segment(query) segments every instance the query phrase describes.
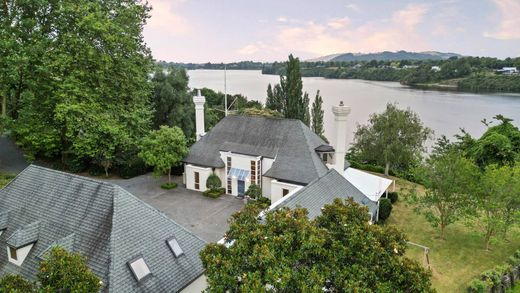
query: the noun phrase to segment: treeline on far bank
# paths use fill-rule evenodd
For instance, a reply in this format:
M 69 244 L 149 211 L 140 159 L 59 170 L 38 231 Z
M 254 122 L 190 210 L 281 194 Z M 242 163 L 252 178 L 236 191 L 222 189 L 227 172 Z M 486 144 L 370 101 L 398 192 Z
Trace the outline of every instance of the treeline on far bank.
M 358 79 L 380 81 L 395 81 L 406 85 L 427 87 L 437 89 L 446 89 L 479 92 L 520 92 L 520 75 L 505 75 L 497 74 L 496 71 L 505 67 L 515 67 L 520 68 L 520 58 L 507 58 L 503 60 L 489 57 L 465 57 L 461 58 L 453 57 L 446 60 L 429 60 L 373 61 L 338 62 L 334 61 L 328 62 L 301 62 L 301 74 L 305 77 L 320 77 L 338 79 Z M 265 65 L 262 71 L 263 74 L 281 75 L 285 70 L 285 64 L 276 62 L 269 65 Z

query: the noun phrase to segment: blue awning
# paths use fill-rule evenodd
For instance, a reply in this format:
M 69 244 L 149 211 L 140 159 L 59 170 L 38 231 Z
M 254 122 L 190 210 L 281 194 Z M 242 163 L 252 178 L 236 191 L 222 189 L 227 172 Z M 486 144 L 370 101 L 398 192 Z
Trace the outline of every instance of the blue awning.
M 228 173 L 228 178 L 236 178 L 241 181 L 243 181 L 248 177 L 250 172 L 246 170 L 235 168 L 231 168 Z

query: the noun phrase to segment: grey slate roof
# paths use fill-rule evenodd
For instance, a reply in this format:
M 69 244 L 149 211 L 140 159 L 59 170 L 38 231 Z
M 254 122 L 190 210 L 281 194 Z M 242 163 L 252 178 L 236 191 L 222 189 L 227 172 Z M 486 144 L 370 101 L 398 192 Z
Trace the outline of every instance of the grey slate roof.
M 6 243 L 10 246 L 17 249 L 25 246 L 32 243 L 36 242 L 38 239 L 40 225 L 39 221 L 28 224 L 13 232 L 9 238 L 7 239 Z
M 101 278 L 109 292 L 177 292 L 203 273 L 203 268 L 198 253 L 205 245 L 204 241 L 186 230 L 160 212 L 129 193 L 119 186 L 45 168 L 31 165 L 0 191 L 0 215 L 9 210 L 7 228 L 0 237 L 0 262 L 0 276 L 9 273 L 22 275 L 30 279 L 34 279 L 38 269 L 39 257 L 54 244 L 61 243 L 86 257 L 89 266 L 97 276 Z M 9 238 L 18 230 L 39 220 L 39 233 L 38 238 L 26 259 L 20 267 L 8 262 L 5 247 Z M 126 262 L 141 254 L 152 272 L 152 277 L 137 284 Z M 174 256 L 165 241 L 172 236 L 176 237 L 185 254 L 177 259 Z
M 4 211 L 6 212 L 0 212 L 0 231 L 1 231 L 7 228 L 8 220 L 8 211 Z
M 351 198 L 356 202 L 367 207 L 373 216 L 373 221 L 375 218 L 378 206 L 377 202 L 373 202 L 334 169 L 331 169 L 323 176 L 317 179 L 288 197 L 273 209 L 278 209 L 282 207 L 287 207 L 291 209 L 298 207 L 302 207 L 307 209 L 309 218 L 313 219 L 321 214 L 321 209 L 324 205 L 332 203 L 335 198 L 339 198 L 346 199 Z
M 264 175 L 269 177 L 292 182 L 306 184 L 326 173 L 328 169 L 316 153 L 315 148 L 327 144 L 320 137 L 315 134 L 299 120 L 248 116 L 230 115 L 221 120 L 217 125 L 190 148 L 190 152 L 183 162 L 201 166 L 221 168 L 226 166 L 220 157 L 220 151 L 228 151 L 241 154 L 275 158 L 273 165 Z

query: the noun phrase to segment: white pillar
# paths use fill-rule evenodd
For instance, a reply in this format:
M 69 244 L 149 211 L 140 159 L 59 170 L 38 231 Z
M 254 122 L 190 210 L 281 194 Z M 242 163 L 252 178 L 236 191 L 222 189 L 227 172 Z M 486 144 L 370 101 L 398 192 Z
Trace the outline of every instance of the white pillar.
M 346 145 L 347 118 L 351 110 L 351 108 L 344 105 L 342 100 L 339 106 L 333 106 L 332 111 L 335 117 L 335 142 L 334 146 L 335 150 L 335 161 L 334 168 L 343 176 L 345 163 Z
M 205 97 L 201 95 L 200 90 L 197 91 L 197 96 L 193 96 L 193 101 L 195 105 L 196 123 L 196 138 L 197 142 L 205 133 L 204 118 L 204 111 Z

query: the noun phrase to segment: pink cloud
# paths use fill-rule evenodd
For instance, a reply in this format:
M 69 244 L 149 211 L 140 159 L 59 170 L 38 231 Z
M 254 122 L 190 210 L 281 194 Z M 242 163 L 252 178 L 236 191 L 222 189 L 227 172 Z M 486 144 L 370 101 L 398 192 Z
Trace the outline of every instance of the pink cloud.
M 505 40 L 520 39 L 520 2 L 517 0 L 494 0 L 494 2 L 500 11 L 501 15 L 500 25 L 497 31 L 491 32 L 484 32 L 484 36 L 487 37 Z
M 168 36 L 184 36 L 188 34 L 192 31 L 190 26 L 186 19 L 183 16 L 176 12 L 178 5 L 186 1 L 183 0 L 175 0 L 171 1 L 167 0 L 149 0 L 149 2 L 152 6 L 151 16 L 145 28 L 145 33 L 149 32 L 157 33 Z

